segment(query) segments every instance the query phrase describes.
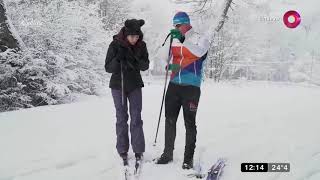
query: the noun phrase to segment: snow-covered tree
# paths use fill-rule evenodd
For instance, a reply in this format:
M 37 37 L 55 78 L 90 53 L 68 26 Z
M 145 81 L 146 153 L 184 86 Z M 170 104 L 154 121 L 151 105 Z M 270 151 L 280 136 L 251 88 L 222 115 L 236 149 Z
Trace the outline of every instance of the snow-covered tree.
M 112 37 L 113 33 L 104 29 L 103 21 L 99 16 L 99 3 L 94 1 L 90 2 L 85 0 L 73 1 L 54 0 L 50 1 L 18 0 L 6 0 L 8 17 L 11 19 L 12 23 L 26 48 L 22 51 L 16 53 L 10 50 L 0 54 L 1 60 L 1 65 L 0 69 L 2 78 L 1 91 L 2 104 L 1 110 L 12 109 L 70 102 L 79 94 L 98 95 L 107 83 L 106 77 L 104 71 L 104 61 L 108 45 Z M 5 86 L 10 83 L 12 86 Z

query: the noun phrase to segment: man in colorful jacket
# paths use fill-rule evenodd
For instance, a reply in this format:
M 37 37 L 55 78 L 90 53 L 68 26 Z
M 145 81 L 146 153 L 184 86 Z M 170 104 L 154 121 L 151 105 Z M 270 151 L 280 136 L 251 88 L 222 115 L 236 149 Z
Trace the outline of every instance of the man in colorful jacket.
M 167 67 L 172 72 L 165 99 L 165 115 L 166 119 L 165 124 L 165 146 L 164 151 L 160 158 L 155 162 L 158 164 L 167 164 L 173 160 L 173 153 L 176 134 L 176 123 L 182 105 L 186 132 L 186 140 L 183 165 L 182 166 L 183 169 L 189 169 L 193 168 L 193 158 L 196 145 L 196 136 L 197 132 L 196 121 L 196 116 L 200 95 L 201 93 L 200 88 L 202 77 L 203 62 L 205 61 L 209 47 L 209 43 L 208 39 L 193 30 L 192 26 L 190 24 L 190 19 L 186 12 L 178 12 L 173 19 L 173 24 L 175 28 L 171 30 L 171 34 L 173 41 L 171 49 L 172 55 L 172 63 Z

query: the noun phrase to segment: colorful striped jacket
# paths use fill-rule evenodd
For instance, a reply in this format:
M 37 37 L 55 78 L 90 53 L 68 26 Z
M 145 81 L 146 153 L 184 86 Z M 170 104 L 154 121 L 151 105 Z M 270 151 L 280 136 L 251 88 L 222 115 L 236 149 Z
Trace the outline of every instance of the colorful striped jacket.
M 182 44 L 178 39 L 174 39 L 173 41 L 171 50 L 172 54 L 172 64 L 178 64 L 182 68 L 177 72 L 172 72 L 170 82 L 177 84 L 184 85 L 190 85 L 200 87 L 202 78 L 203 63 L 206 58 L 209 47 L 209 42 L 207 38 L 194 31 L 195 30 L 191 29 L 185 34 L 185 39 Z

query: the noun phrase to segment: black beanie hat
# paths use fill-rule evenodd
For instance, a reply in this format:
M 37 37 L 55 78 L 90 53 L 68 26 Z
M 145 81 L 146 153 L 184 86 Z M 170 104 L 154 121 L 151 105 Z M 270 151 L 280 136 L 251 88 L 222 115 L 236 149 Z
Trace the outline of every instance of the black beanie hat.
M 145 23 L 145 21 L 141 19 L 140 20 L 134 19 L 129 19 L 125 21 L 125 33 L 124 31 L 125 36 L 132 35 L 140 35 L 141 37 L 142 33 L 141 28 Z

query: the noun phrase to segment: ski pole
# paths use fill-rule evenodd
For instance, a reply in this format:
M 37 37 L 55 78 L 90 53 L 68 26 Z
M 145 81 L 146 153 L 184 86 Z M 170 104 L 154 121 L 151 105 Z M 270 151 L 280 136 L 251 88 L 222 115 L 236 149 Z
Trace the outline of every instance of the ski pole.
M 165 82 L 163 93 L 161 105 L 159 116 L 157 127 L 157 129 L 155 137 L 154 146 L 156 146 L 157 139 L 159 128 L 161 117 L 164 101 L 165 96 L 166 92 L 166 90 L 168 78 L 169 65 L 171 57 L 171 48 L 173 39 L 174 38 L 170 37 L 170 42 L 168 56 L 166 69 Z M 163 45 L 163 47 L 167 39 L 171 34 L 169 33 Z
M 164 43 L 161 45 L 164 46 L 168 38 L 171 34 L 170 32 L 166 37 Z
M 123 65 L 122 61 L 120 61 L 120 65 L 121 75 L 121 90 L 122 102 L 122 106 L 124 106 L 124 84 L 123 69 Z

